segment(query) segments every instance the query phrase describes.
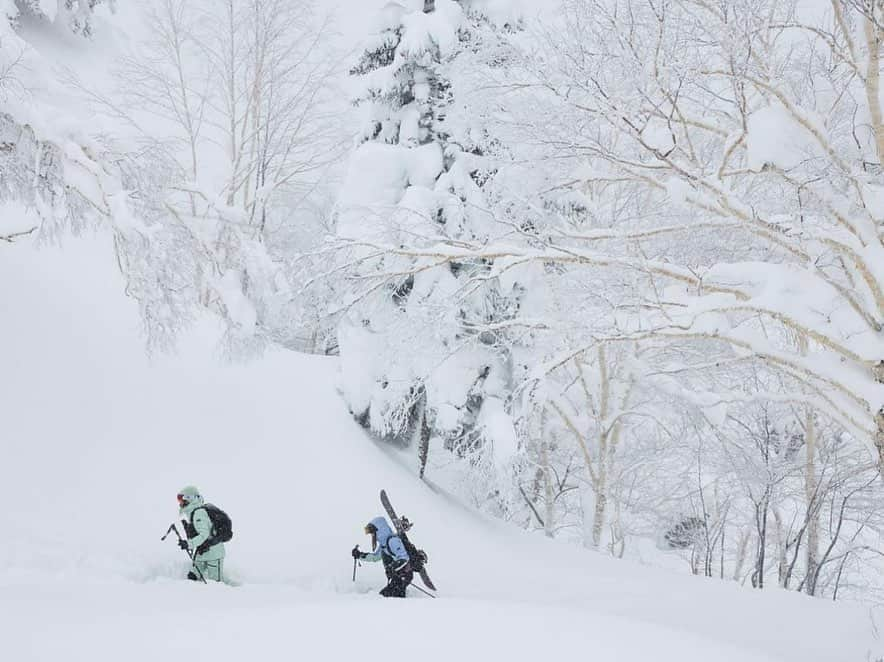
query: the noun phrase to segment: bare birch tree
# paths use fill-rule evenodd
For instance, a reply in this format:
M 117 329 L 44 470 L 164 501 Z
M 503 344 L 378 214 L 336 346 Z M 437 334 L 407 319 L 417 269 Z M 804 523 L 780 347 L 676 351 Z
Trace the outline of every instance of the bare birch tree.
M 318 14 L 310 1 L 285 2 L 278 0 L 229 0 L 221 4 L 161 0 L 145 14 L 150 26 L 148 41 L 136 45 L 117 70 L 121 98 L 105 96 L 78 84 L 100 111 L 122 122 L 155 158 L 140 174 L 149 178 L 150 167 L 169 175 L 163 190 L 152 194 L 162 213 L 151 216 L 157 227 L 136 237 L 122 235 L 117 243 L 121 264 L 156 270 L 183 280 L 174 289 L 181 304 L 175 307 L 186 321 L 200 308 L 212 310 L 227 322 L 229 349 L 252 352 L 272 341 L 304 349 L 318 331 L 312 302 L 297 295 L 292 253 L 310 249 L 321 238 L 328 209 L 317 207 L 333 184 L 327 179 L 329 168 L 340 158 L 345 135 L 335 128 L 329 109 L 336 91 L 331 79 L 338 60 L 325 41 L 331 28 L 328 18 Z M 177 248 L 170 252 L 153 252 L 150 259 L 142 254 L 166 240 Z M 168 344 L 174 334 L 159 332 L 157 345 Z M 194 258 L 170 260 L 183 249 Z M 141 183 L 130 180 L 130 189 L 139 190 Z M 171 325 L 147 324 L 157 330 Z
M 789 2 L 740 2 L 717 5 L 689 1 L 615 2 L 604 0 L 567 0 L 565 16 L 526 60 L 524 81 L 502 85 L 514 98 L 524 93 L 562 121 L 533 126 L 528 133 L 554 157 L 572 163 L 573 188 L 611 181 L 647 194 L 646 212 L 606 233 L 553 228 L 542 240 L 544 260 L 639 270 L 655 281 L 656 294 L 648 300 L 642 329 L 619 334 L 621 340 L 710 338 L 733 347 L 736 360 L 764 362 L 792 380 L 796 389 L 768 396 L 791 401 L 833 418 L 884 456 L 884 338 L 884 254 L 880 176 L 884 146 L 879 99 L 881 8 L 836 1 L 825 15 L 797 12 Z M 661 252 L 661 243 L 690 242 L 695 250 Z M 513 259 L 532 259 L 529 252 L 502 250 Z M 801 336 L 804 352 L 789 339 Z M 722 241 L 736 249 L 727 256 Z

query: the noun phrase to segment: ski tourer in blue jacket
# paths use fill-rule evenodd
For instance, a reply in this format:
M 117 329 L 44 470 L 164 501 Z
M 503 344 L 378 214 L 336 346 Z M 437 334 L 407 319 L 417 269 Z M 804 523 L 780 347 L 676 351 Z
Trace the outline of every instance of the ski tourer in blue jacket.
M 385 597 L 405 597 L 405 590 L 413 579 L 413 574 L 408 553 L 400 537 L 393 532 L 386 519 L 382 517 L 376 517 L 365 526 L 365 533 L 372 536 L 372 552 L 368 553 L 359 551 L 358 546 L 353 549 L 353 558 L 372 562 L 383 561 L 388 583 L 379 593 Z

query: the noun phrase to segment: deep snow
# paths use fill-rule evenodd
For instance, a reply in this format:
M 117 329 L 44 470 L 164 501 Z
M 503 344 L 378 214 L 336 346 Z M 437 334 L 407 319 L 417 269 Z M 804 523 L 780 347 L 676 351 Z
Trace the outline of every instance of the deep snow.
M 275 351 L 254 362 L 230 365 L 217 356 L 211 325 L 204 324 L 185 339 L 177 356 L 145 358 L 135 304 L 125 298 L 107 240 L 97 237 L 36 250 L 28 244 L 0 245 L 0 564 L 0 660 L 155 660 L 178 654 L 217 662 L 245 659 L 387 660 L 403 649 L 423 660 L 480 659 L 538 660 L 570 656 L 609 661 L 729 661 L 864 662 L 875 648 L 870 611 L 854 605 L 831 603 L 777 590 L 756 592 L 732 584 L 665 573 L 530 536 L 474 514 L 416 479 L 408 458 L 373 444 L 350 419 L 336 390 L 336 360 Z M 363 565 L 354 585 L 349 551 L 356 542 L 366 546 L 363 523 L 382 511 L 376 493 L 385 486 L 398 509 L 416 522 L 412 537 L 430 552 L 430 571 L 440 589 L 440 599 L 383 600 L 374 594 L 384 582 L 379 566 Z M 175 491 L 190 482 L 233 515 L 235 536 L 229 547 L 228 572 L 241 586 L 196 585 L 181 580 L 186 565 L 176 545 L 158 540 L 176 514 Z

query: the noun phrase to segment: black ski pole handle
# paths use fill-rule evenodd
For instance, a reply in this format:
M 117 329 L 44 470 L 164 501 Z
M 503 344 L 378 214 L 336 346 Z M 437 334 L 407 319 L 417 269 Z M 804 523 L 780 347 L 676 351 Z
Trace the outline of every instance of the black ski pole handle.
M 353 570 L 352 581 L 354 582 L 356 581 L 357 563 L 360 567 L 362 563 L 358 563 L 358 560 L 354 553 L 353 560 Z M 352 552 L 358 552 L 359 548 L 358 544 L 353 548 Z
M 164 541 L 168 537 L 170 533 L 174 532 L 179 540 L 183 539 L 174 522 L 167 530 L 165 534 L 161 537 L 161 541 Z

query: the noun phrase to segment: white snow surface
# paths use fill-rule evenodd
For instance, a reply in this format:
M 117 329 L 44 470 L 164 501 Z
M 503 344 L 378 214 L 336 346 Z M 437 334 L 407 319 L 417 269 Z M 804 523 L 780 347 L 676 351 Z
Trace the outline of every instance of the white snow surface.
M 769 105 L 757 110 L 750 115 L 748 120 L 747 155 L 749 167 L 759 172 L 766 164 L 772 164 L 784 169 L 792 168 L 812 153 L 809 134 L 797 124 L 783 107 L 778 105 Z
M 125 298 L 108 240 L 97 236 L 39 250 L 27 243 L 0 244 L 0 504 L 0 661 L 74 661 L 238 660 L 389 660 L 396 650 L 425 661 L 587 659 L 609 662 L 864 662 L 876 648 L 869 609 L 777 590 L 755 591 L 729 583 L 662 572 L 532 536 L 479 516 L 415 477 L 409 457 L 374 444 L 350 418 L 336 389 L 337 360 L 277 351 L 251 363 L 227 364 L 216 355 L 215 329 L 204 323 L 183 341 L 178 355 L 149 359 L 144 356 L 136 303 Z M 440 588 L 439 599 L 384 600 L 375 594 L 384 582 L 381 567 L 366 564 L 352 583 L 350 550 L 357 542 L 367 546 L 362 525 L 382 512 L 377 495 L 385 487 L 398 509 L 416 522 L 412 537 L 430 553 L 429 571 Z M 199 585 L 182 580 L 186 565 L 176 545 L 158 539 L 176 516 L 175 493 L 190 482 L 232 515 L 235 535 L 228 547 L 227 572 L 240 585 Z

